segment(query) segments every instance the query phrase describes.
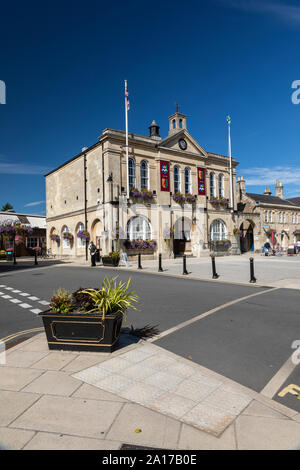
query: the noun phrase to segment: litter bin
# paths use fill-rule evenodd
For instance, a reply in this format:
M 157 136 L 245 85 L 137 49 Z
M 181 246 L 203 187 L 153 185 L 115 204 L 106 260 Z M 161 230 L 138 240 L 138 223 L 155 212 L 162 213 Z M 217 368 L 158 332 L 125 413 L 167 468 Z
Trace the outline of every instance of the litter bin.
M 7 261 L 12 261 L 13 259 L 13 251 L 7 251 L 6 253 L 6 257 Z
M 95 258 L 96 262 L 100 262 L 100 252 L 98 248 L 96 251 Z

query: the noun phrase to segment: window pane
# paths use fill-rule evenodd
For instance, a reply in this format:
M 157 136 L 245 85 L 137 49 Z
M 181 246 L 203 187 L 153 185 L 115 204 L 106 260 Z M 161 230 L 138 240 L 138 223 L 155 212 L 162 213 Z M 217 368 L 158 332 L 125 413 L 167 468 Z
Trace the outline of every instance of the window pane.
M 210 173 L 210 196 L 213 197 L 216 195 L 215 190 L 215 177 L 214 173 Z
M 191 187 L 190 174 L 190 170 L 189 168 L 185 168 L 185 193 L 190 193 L 191 191 Z
M 135 161 L 131 158 L 129 158 L 128 161 L 128 171 L 129 187 L 135 187 L 136 185 L 136 172 Z
M 178 166 L 175 166 L 174 169 L 174 192 L 180 192 L 180 171 Z
M 148 189 L 149 185 L 148 184 L 148 165 L 146 161 L 142 161 L 141 164 L 140 170 L 141 176 L 141 188 Z

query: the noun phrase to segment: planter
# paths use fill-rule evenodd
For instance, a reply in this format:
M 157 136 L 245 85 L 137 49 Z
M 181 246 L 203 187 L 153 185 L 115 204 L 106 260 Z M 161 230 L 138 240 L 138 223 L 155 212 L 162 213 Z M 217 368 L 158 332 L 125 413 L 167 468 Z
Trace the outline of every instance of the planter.
M 126 252 L 128 256 L 137 255 L 139 254 L 144 255 L 153 255 L 154 253 L 154 249 L 152 248 L 148 248 L 142 249 L 134 248 L 132 249 L 126 249 Z
M 119 264 L 120 258 L 110 257 L 102 257 L 102 261 L 104 266 L 112 266 L 117 267 Z
M 66 314 L 52 313 L 50 310 L 39 314 L 42 318 L 48 343 L 49 350 L 93 351 L 94 352 L 112 352 L 115 348 L 119 339 L 123 316 L 121 312 L 110 315 L 106 315 L 104 320 L 102 320 L 102 314 L 98 314 L 70 313 Z

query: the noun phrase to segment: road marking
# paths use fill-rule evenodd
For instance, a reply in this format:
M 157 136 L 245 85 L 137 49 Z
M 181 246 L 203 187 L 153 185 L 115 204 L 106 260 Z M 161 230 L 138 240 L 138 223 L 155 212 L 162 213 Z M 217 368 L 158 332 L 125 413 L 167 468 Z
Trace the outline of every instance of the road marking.
M 13 290 L 13 288 L 11 287 L 5 287 L 6 290 Z
M 22 291 L 18 290 L 12 290 L 13 293 L 20 293 Z
M 1 289 L 3 287 L 6 287 L 6 285 L 0 285 Z
M 148 342 L 153 342 L 175 332 L 208 316 L 220 310 L 222 310 L 232 305 L 242 302 L 251 298 L 275 291 L 281 288 L 276 287 L 274 288 L 266 289 L 264 291 L 252 294 L 233 300 L 199 315 L 191 319 L 181 323 L 176 326 L 171 328 L 146 341 Z
M 2 298 L 7 299 L 13 298 L 9 295 L 3 295 Z
M 27 330 L 24 330 L 20 332 L 9 335 L 1 339 L 0 338 L 0 342 L 4 343 L 13 339 L 16 337 L 21 336 L 21 335 L 33 332 L 42 331 L 44 330 L 44 327 L 40 327 L 36 328 Z
M 41 304 L 44 305 L 48 305 L 51 304 L 47 301 L 43 300 L 38 302 Z
M 292 356 L 296 353 L 300 352 L 300 346 L 296 351 L 295 350 L 288 359 L 272 378 L 261 391 L 260 393 L 267 397 L 272 398 L 291 374 L 297 365 L 296 363 L 292 361 Z
M 4 295 L 4 292 L 0 292 L 0 295 Z
M 10 302 L 15 303 L 21 303 L 22 301 L 18 299 L 12 299 L 14 298 L 10 299 Z
M 33 309 L 31 310 L 30 311 L 36 314 L 38 314 L 43 311 L 39 309 Z
M 19 304 L 20 307 L 25 308 L 28 309 L 26 308 L 31 308 L 32 306 L 30 304 L 24 303 Z
M 278 396 L 283 397 L 288 393 L 293 394 L 291 395 L 296 395 L 298 396 L 300 391 L 300 387 L 294 384 L 291 384 L 286 387 L 279 393 L 278 392 Z
M 28 296 L 31 294 L 25 293 L 20 293 L 20 295 L 26 297 L 24 296 Z
M 28 297 L 29 300 L 31 300 L 35 301 L 40 300 L 40 299 L 34 296 Z

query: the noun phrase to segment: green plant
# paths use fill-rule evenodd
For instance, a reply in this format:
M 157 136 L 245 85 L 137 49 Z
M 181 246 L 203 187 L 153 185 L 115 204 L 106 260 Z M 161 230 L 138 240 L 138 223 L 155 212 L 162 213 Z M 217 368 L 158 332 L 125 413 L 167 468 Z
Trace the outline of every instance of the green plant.
M 50 301 L 50 305 L 51 311 L 55 312 L 56 313 L 69 313 L 72 308 L 72 298 L 71 294 L 67 290 L 63 288 L 59 288 L 54 294 L 51 299 Z
M 126 284 L 126 282 L 116 282 L 117 277 L 115 277 L 110 280 L 105 276 L 100 290 L 88 288 L 80 292 L 89 294 L 96 305 L 96 307 L 85 313 L 98 312 L 102 312 L 102 320 L 104 320 L 106 315 L 109 314 L 120 312 L 125 316 L 125 310 L 130 307 L 135 310 L 136 310 L 134 303 L 138 301 L 138 297 L 134 291 L 128 291 L 131 280 L 131 277 Z
M 116 259 L 120 258 L 120 251 L 113 251 L 114 252 L 110 252 L 108 255 L 102 256 L 105 258 L 118 258 Z
M 87 288 L 84 288 L 80 287 L 79 289 L 72 293 L 72 298 L 73 310 L 76 311 L 86 311 L 96 307 L 96 305 L 91 297 L 91 296 L 86 293 L 82 292 Z M 95 290 L 97 290 L 96 287 Z

